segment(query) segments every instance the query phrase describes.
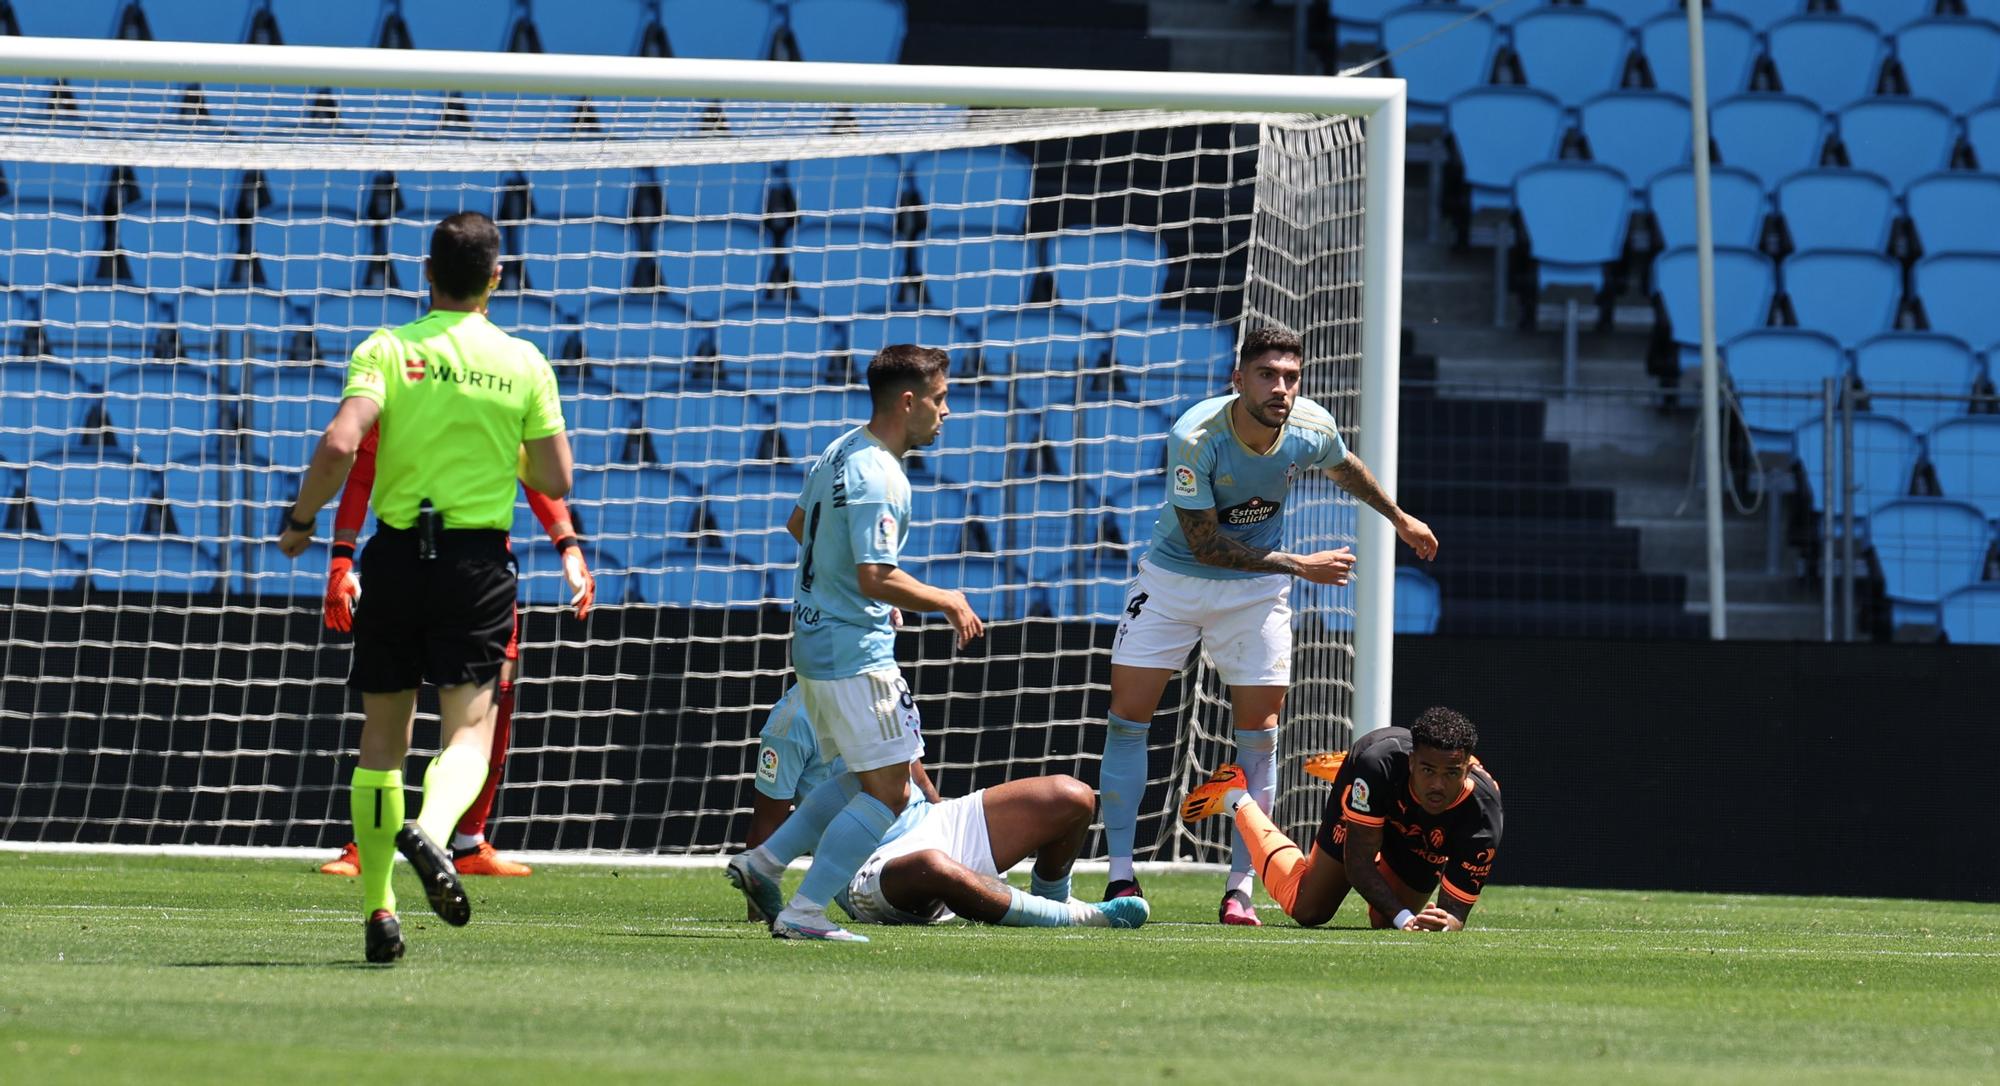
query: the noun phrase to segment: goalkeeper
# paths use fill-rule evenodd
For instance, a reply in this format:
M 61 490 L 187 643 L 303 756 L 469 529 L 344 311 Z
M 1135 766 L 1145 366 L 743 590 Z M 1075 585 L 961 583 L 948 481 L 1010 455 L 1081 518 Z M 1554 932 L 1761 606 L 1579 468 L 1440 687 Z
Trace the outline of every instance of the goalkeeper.
M 518 612 L 498 681 L 492 741 L 485 784 L 457 826 L 449 848 L 458 874 L 519 877 L 533 874 L 529 866 L 500 857 L 484 834 L 509 747 L 514 699 L 513 682 L 518 660 Z M 353 611 L 362 591 L 353 570 L 355 545 L 366 517 L 375 473 L 378 428 L 363 440 L 336 511 L 333 552 L 323 610 L 326 627 L 341 632 L 351 632 Z M 572 594 L 570 604 L 578 620 L 586 618 L 594 602 L 594 579 L 583 556 L 565 503 L 523 486 L 528 505 L 562 555 L 564 575 Z M 319 867 L 320 873 L 352 877 L 360 872 L 355 843 L 349 842 L 338 857 Z
M 339 409 L 316 448 L 277 545 L 293 559 L 308 549 L 318 511 L 342 488 L 366 433 L 381 424 L 373 502 L 379 526 L 360 558 L 369 591 L 354 615 L 355 646 L 350 684 L 361 691 L 365 718 L 350 796 L 364 892 L 365 953 L 370 962 L 393 962 L 405 952 L 391 882 L 393 848 L 411 862 L 434 912 L 454 927 L 470 921 L 470 906 L 450 858 L 436 842 L 455 825 L 485 784 L 497 682 L 513 628 L 517 582 L 507 543 L 518 480 L 556 499 L 571 487 L 571 458 L 553 370 L 538 349 L 495 328 L 482 311 L 499 278 L 500 235 L 490 216 L 463 211 L 444 219 L 433 232 L 425 274 L 433 290 L 430 312 L 408 325 L 376 332 L 354 352 Z M 437 685 L 442 749 L 426 770 L 420 817 L 406 825 L 402 770 L 413 728 L 418 689 L 425 680 Z

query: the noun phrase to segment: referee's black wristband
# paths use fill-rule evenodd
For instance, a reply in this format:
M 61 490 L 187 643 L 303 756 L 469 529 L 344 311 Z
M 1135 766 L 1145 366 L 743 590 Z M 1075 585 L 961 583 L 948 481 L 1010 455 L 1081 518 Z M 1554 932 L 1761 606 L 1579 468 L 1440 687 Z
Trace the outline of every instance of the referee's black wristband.
M 581 547 L 579 541 L 574 535 L 566 536 L 554 542 L 554 546 L 560 551 Z
M 312 534 L 316 523 L 312 520 L 300 521 L 294 517 L 292 511 L 288 509 L 287 520 L 290 530 Z
M 353 559 L 356 554 L 356 544 L 349 542 L 335 542 L 331 548 L 331 557 L 336 559 L 341 558 Z

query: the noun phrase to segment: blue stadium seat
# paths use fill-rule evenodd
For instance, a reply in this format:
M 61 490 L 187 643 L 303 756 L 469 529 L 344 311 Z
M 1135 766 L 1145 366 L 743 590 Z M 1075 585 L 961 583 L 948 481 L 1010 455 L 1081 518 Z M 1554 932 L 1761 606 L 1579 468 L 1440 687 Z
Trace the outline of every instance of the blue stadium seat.
M 1017 308 L 1029 301 L 1042 268 L 1034 244 L 1012 237 L 932 235 L 915 252 L 925 309 L 957 312 Z
M 186 593 L 204 594 L 219 590 L 221 567 L 215 552 L 206 547 L 184 540 L 161 538 L 134 538 L 121 540 L 95 540 L 90 547 L 89 585 L 95 590 L 122 592 L 128 603 L 142 602 L 144 597 Z
M 1397 566 L 1395 574 L 1395 597 L 1394 632 L 1399 635 L 1430 635 L 1436 633 L 1440 618 L 1441 606 L 1441 590 L 1436 580 L 1421 570 L 1410 566 Z
M 1903 332 L 1879 336 L 1855 348 L 1855 373 L 1869 396 L 1869 411 L 1900 420 L 1917 433 L 1923 433 L 1948 420 L 1965 415 L 1982 368 L 1975 354 L 1960 341 L 1941 334 Z M 1896 392 L 1963 397 L 1957 400 L 1901 400 L 1889 395 Z
M 852 355 L 852 368 L 856 374 L 864 373 L 868 360 L 883 348 L 893 344 L 912 343 L 946 350 L 950 356 L 952 373 L 971 376 L 977 341 L 963 328 L 948 317 L 911 314 L 863 314 L 855 317 L 847 326 L 847 342 Z
M 366 292 L 352 295 L 321 294 L 303 296 L 299 299 L 314 327 L 313 333 L 320 358 L 344 361 L 370 336 L 379 329 L 400 327 L 421 317 L 426 309 L 414 296 L 381 292 Z
M 1064 586 L 1059 593 L 1044 590 L 1056 615 L 1104 623 L 1116 623 L 1125 617 L 1130 592 L 1137 572 L 1136 555 L 1116 550 L 1099 550 L 1079 555 L 1066 572 Z
M 1965 116 L 1964 123 L 1967 144 L 1971 149 L 1979 167 L 1990 172 L 2000 172 L 2000 102 L 1994 102 L 1973 111 Z
M 1838 342 L 1823 333 L 1799 328 L 1766 328 L 1742 333 L 1724 345 L 1723 360 L 1740 410 L 1757 452 L 1790 453 L 1795 429 L 1806 420 L 1821 417 L 1824 381 L 1841 379 L 1847 369 L 1847 356 Z
M 958 484 L 984 484 L 1021 475 L 1028 470 L 1029 455 L 1017 441 L 1015 415 L 1009 412 L 1004 400 L 965 399 L 953 393 L 952 414 L 935 444 L 921 452 L 923 471 L 941 481 Z
M 1910 184 L 1905 197 L 1908 213 L 1924 253 L 1962 252 L 2000 255 L 2000 217 L 1993 210 L 2000 207 L 2000 175 L 1947 171 L 1925 177 Z
M 1777 23 L 1791 16 L 1803 13 L 1808 6 L 1806 0 L 1719 0 L 1712 5 L 1717 14 L 1724 14 L 1741 19 L 1758 33 L 1762 34 Z
M 1672 0 L 1587 0 L 1586 7 L 1613 15 L 1629 28 L 1635 30 L 1652 19 L 1677 9 Z
M 63 589 L 73 586 L 88 563 L 68 545 L 47 540 L 0 534 L 0 604 L 11 608 L 13 601 L 8 595 L 18 590 L 43 591 Z
M 1381 37 L 1381 23 L 1387 14 L 1405 5 L 1405 0 L 1325 0 L 1327 11 L 1334 22 L 1339 43 L 1368 43 L 1380 45 Z
M 548 219 L 580 219 L 603 218 L 625 220 L 635 212 L 635 188 L 652 182 L 633 169 L 621 168 L 535 171 L 524 174 L 533 213 L 538 217 Z
M 1712 103 L 1747 89 L 1758 52 L 1757 31 L 1743 19 L 1719 10 L 1704 17 L 1704 52 L 1708 94 Z M 1677 10 L 1650 20 L 1638 29 L 1640 47 L 1657 89 L 1686 98 L 1690 92 L 1689 38 L 1686 17 Z
M 148 506 L 156 506 L 160 499 L 160 480 L 158 471 L 117 464 L 74 463 L 66 466 L 32 466 L 26 474 L 25 493 L 38 509 L 43 536 L 54 538 L 68 546 L 83 550 L 99 539 L 129 537 L 144 530 Z
M 1714 166 L 1710 170 L 1712 241 L 1717 246 L 1755 248 L 1767 214 L 1762 181 L 1753 173 L 1732 167 Z M 1695 205 L 1692 167 L 1682 167 L 1658 176 L 1648 186 L 1648 202 L 1653 212 L 1661 244 L 1665 249 L 1696 245 Z
M 309 461 L 318 442 L 337 410 L 344 386 L 342 369 L 334 365 L 256 367 L 246 383 L 243 405 L 248 457 L 255 463 L 303 468 Z
M 1582 105 L 1579 126 L 1589 145 L 1592 160 L 1620 171 L 1628 180 L 1635 196 L 1643 195 L 1654 178 L 1690 160 L 1689 142 L 1679 134 L 1692 132 L 1687 101 L 1665 92 L 1632 90 L 1608 92 Z
M 1926 19 L 1904 27 L 1896 33 L 1896 49 L 1911 95 L 1940 103 L 1955 115 L 1965 115 L 1993 97 L 1996 86 L 2000 86 L 2000 26 L 1957 18 Z
M 578 464 L 568 501 L 582 536 L 621 541 L 671 539 L 686 545 L 695 534 L 701 493 L 686 475 L 666 468 L 651 466 Z
M 331 91 L 336 122 L 342 132 L 359 137 L 398 138 L 408 135 L 429 135 L 441 131 L 452 95 L 442 91 L 371 88 L 341 89 Z
M 1883 35 L 1896 35 L 1900 43 L 1901 36 L 1911 23 L 1928 18 L 1936 8 L 1938 0 L 1838 0 L 1841 14 L 1865 20 Z
M 1085 506 L 1078 499 L 1079 485 L 1069 481 L 1045 480 L 1002 485 L 994 489 L 997 507 L 981 510 L 981 516 L 999 517 L 1000 543 L 1011 564 L 1026 570 L 1031 581 L 1047 582 L 1059 579 L 1066 563 L 1087 532 Z
M 1098 364 L 1102 357 L 1102 343 L 1094 339 L 1081 319 L 1072 313 L 1037 307 L 1014 312 L 989 313 L 977 331 L 983 344 L 981 353 L 986 372 L 993 374 L 1075 374 Z
M 1757 176 L 1767 191 L 1773 190 L 1786 177 L 1819 164 L 1826 135 L 1826 123 L 1817 104 L 1797 96 L 1757 93 L 1736 96 L 1715 104 L 1711 112 L 1711 134 L 1724 163 L 1744 168 Z
M 1616 170 L 1593 162 L 1548 162 L 1523 171 L 1515 183 L 1515 197 L 1528 237 L 1530 257 L 1536 262 L 1537 291 L 1560 285 L 1586 286 L 1601 293 L 1606 287 L 1606 267 L 1622 256 L 1630 213 L 1630 190 L 1626 178 Z
M 518 262 L 521 269 L 520 290 L 541 294 L 555 294 L 572 308 L 582 308 L 588 298 L 619 294 L 639 284 L 633 281 L 637 265 L 631 258 L 635 240 L 626 223 L 606 220 L 559 221 L 535 221 L 521 224 Z M 503 253 L 503 264 L 517 259 Z
M 1076 447 L 1078 472 L 1087 480 L 1106 481 L 1120 477 L 1159 477 L 1165 474 L 1169 431 L 1176 420 L 1164 410 L 1118 404 L 1088 406 L 1077 413 L 1083 441 Z
M 972 518 L 968 487 L 954 482 L 925 487 L 916 495 L 908 536 L 900 554 L 916 560 L 957 555 L 969 549 L 967 542 L 973 534 L 969 529 Z
M 366 2 L 342 4 L 326 3 L 322 0 L 271 0 L 270 6 L 282 44 L 351 47 L 367 47 L 379 44 L 382 20 L 378 5 Z
M 844 390 L 818 390 L 809 395 L 780 397 L 777 404 L 777 423 L 783 446 L 781 458 L 797 461 L 816 458 L 833 442 L 852 428 L 866 423 L 873 413 L 869 393 L 858 389 Z
M 716 320 L 724 310 L 740 303 L 752 303 L 772 278 L 772 263 L 763 238 L 755 224 L 738 221 L 705 221 L 694 223 L 670 222 L 662 223 L 656 262 L 661 286 L 675 294 L 693 319 L 707 321 Z
M 1626 24 L 1616 16 L 1595 10 L 1552 6 L 1528 10 L 1512 24 L 1511 40 L 1529 85 L 1547 92 L 1567 108 L 1575 109 L 1588 99 L 1618 87 L 1631 47 Z
M 1957 136 L 1957 127 L 1951 115 L 1939 104 L 1905 98 L 1883 97 L 1857 102 L 1841 112 L 1838 119 L 1841 140 L 1854 168 L 1875 172 L 1889 182 L 1899 193 L 1918 178 L 1947 168 Z
M 1882 576 L 1885 594 L 1892 603 L 1893 622 L 1896 627 L 1915 622 L 1937 624 L 1940 620 L 1938 605 L 1945 594 L 1980 581 L 1993 538 L 1991 526 L 1977 509 L 1967 503 L 1941 498 L 1911 498 L 1891 502 L 1875 509 L 1870 517 L 1869 533 L 1875 559 Z
M 241 193 L 244 178 L 240 171 L 200 168 L 136 167 L 131 170 L 132 183 L 137 187 L 138 199 L 126 208 L 126 214 L 149 214 L 156 217 L 180 217 L 231 218 Z
M 1102 537 L 1110 547 L 1125 550 L 1135 562 L 1150 541 L 1166 501 L 1166 481 L 1164 476 L 1087 481 L 1104 511 L 1104 524 L 1101 530 Z
M 1945 595 L 1940 604 L 1942 631 L 1951 643 L 2000 645 L 2000 583 L 1987 582 L 1967 585 Z
M 256 523 L 243 524 L 240 514 L 238 471 L 171 464 L 160 473 L 161 490 L 167 509 L 160 532 L 168 537 L 199 541 L 212 550 L 218 550 L 239 537 L 262 542 L 254 534 L 264 527 Z
M 709 477 L 715 470 L 736 468 L 747 461 L 769 459 L 776 450 L 772 445 L 773 412 L 762 399 L 731 392 L 649 397 L 641 401 L 642 425 L 652 446 L 654 461 L 684 472 L 698 480 Z M 819 399 L 826 394 L 820 393 L 804 399 Z
M 1767 30 L 1768 49 L 1786 93 L 1807 99 L 1829 113 L 1874 93 L 1887 50 L 1885 43 L 1873 26 L 1861 19 L 1838 15 L 1812 14 L 1785 19 Z
M 1130 319 L 1146 317 L 1167 285 L 1171 255 L 1162 239 L 1151 231 L 1129 230 L 1069 230 L 1058 234 L 1050 243 L 1050 262 L 1053 267 L 1056 297 L 1067 306 L 1081 313 L 1088 325 L 1100 329 L 1116 327 Z
M 78 291 L 46 290 L 37 299 L 43 332 L 53 352 L 78 359 L 132 360 L 149 357 L 156 332 L 161 329 L 161 313 L 145 294 L 126 288 L 86 288 Z
M 136 6 L 136 0 L 66 0 L 60 3 L 21 4 L 14 7 L 23 35 L 80 38 L 113 38 L 119 36 L 130 9 Z
M 259 219 L 252 230 L 258 284 L 272 292 L 292 297 L 327 291 L 357 291 L 383 288 L 387 270 L 374 255 L 370 228 L 354 221 L 332 219 L 291 221 Z
M 754 392 L 795 392 L 831 383 L 833 359 L 840 351 L 834 324 L 815 320 L 756 320 L 733 310 L 715 330 L 715 353 L 733 385 Z
M 895 63 L 900 58 L 906 29 L 906 17 L 902 0 L 791 0 L 787 21 L 801 61 L 856 63 Z
M 1859 413 L 1853 419 L 1854 485 L 1853 506 L 1857 523 L 1863 523 L 1875 508 L 1908 495 L 1920 451 L 1917 438 L 1902 422 L 1883 416 Z M 1824 465 L 1824 421 L 1817 418 L 1806 421 L 1795 432 L 1794 454 L 1805 477 L 1814 514 L 1821 512 L 1829 490 Z M 1834 446 L 1834 480 L 1840 477 L 1841 440 L 1836 432 Z
M 122 458 L 135 456 L 139 463 L 161 465 L 171 462 L 211 464 L 219 462 L 223 422 L 218 388 L 205 368 L 183 364 L 158 363 L 115 374 L 107 381 L 104 408 L 106 427 Z
M 786 172 L 802 227 L 808 223 L 865 227 L 883 233 L 893 233 L 902 190 L 902 162 L 892 154 L 798 160 L 787 165 Z M 839 0 L 817 0 L 821 3 L 835 3 Z
M 764 569 L 793 566 L 799 559 L 799 546 L 785 528 L 805 484 L 805 471 L 783 463 L 723 467 L 709 472 L 703 484 L 703 509 L 708 522 L 742 562 Z
M 1031 161 L 1019 152 L 1005 147 L 973 147 L 924 152 L 911 157 L 908 164 L 912 185 L 922 203 L 928 236 L 1019 234 L 1025 229 L 1028 204 L 1033 192 L 1033 170 Z
M 660 0 L 660 15 L 672 54 L 676 57 L 745 60 L 770 59 L 779 22 L 777 10 L 768 0 Z
M 771 177 L 770 164 L 762 162 L 713 164 L 669 167 L 663 171 L 662 187 L 667 211 L 673 216 L 692 219 L 710 219 L 733 217 L 757 220 L 760 225 L 767 207 Z
M 1236 336 L 1232 328 L 1204 323 L 1185 323 L 1169 315 L 1161 315 L 1153 324 L 1123 327 L 1112 341 L 1112 359 L 1121 368 L 1118 375 L 1123 397 L 1151 404 L 1176 404 L 1222 394 L 1227 387 L 1229 373 L 1235 366 Z
M 5 162 L 4 175 L 7 185 L 4 195 L 0 195 L 0 210 L 13 215 L 31 216 L 57 214 L 76 216 L 100 214 L 105 205 L 109 178 L 101 167 L 65 163 Z
M 404 0 L 396 6 L 412 48 L 469 51 L 501 51 L 508 47 L 517 17 L 515 4 L 505 0 L 475 0 L 471 2 L 438 3 L 421 0 Z
M 247 40 L 252 5 L 242 0 L 143 0 L 142 5 L 150 40 L 161 41 L 239 43 Z
M 178 321 L 183 350 L 189 357 L 224 359 L 243 357 L 270 359 L 288 354 L 301 359 L 310 353 L 309 322 L 301 310 L 272 294 L 245 290 L 208 294 L 191 291 L 169 299 L 163 319 Z M 293 341 L 298 341 L 299 349 L 292 350 Z
M 699 358 L 712 352 L 707 329 L 679 304 L 677 291 L 632 291 L 608 297 L 594 297 L 576 334 L 582 358 L 621 366 L 642 361 L 653 363 L 657 371 L 674 369 L 677 364 Z M 558 306 L 558 321 L 567 323 L 576 320 Z M 670 387 L 649 379 L 644 388 L 660 390 Z M 628 380 L 621 379 L 618 387 L 636 393 Z M 558 327 L 554 338 L 564 339 L 567 333 Z M 565 306 L 573 300 L 562 299 Z
M 863 227 L 803 223 L 793 232 L 792 244 L 787 255 L 793 297 L 824 317 L 847 318 L 856 314 L 884 312 L 896 306 L 906 277 L 906 250 L 895 246 L 891 234 Z
M 1878 252 L 1826 250 L 1798 253 L 1785 261 L 1782 269 L 1785 287 L 1799 326 L 1829 334 L 1848 349 L 1893 327 L 1902 289 L 1901 265 Z
M 0 464 L 16 465 L 61 459 L 74 443 L 97 392 L 76 369 L 53 361 L 11 360 L 0 365 Z
M 117 222 L 117 244 L 125 253 L 130 282 L 144 290 L 167 293 L 188 289 L 210 291 L 246 283 L 247 257 L 238 253 L 238 232 L 235 224 L 215 221 L 212 211 L 209 218 L 152 218 L 134 214 L 123 217 Z
M 1382 25 L 1383 47 L 1392 57 L 1393 74 L 1407 80 L 1410 125 L 1442 125 L 1446 104 L 1463 91 L 1488 81 L 1500 33 L 1491 19 L 1474 13 L 1475 9 L 1454 4 L 1422 3 L 1398 9 L 1384 17 Z M 1437 33 L 1456 23 L 1448 33 Z
M 44 285 L 71 287 L 109 281 L 104 274 L 104 236 L 103 223 L 59 214 L 53 217 L 0 217 L 0 281 L 23 290 Z
M 1943 496 L 1975 504 L 1986 518 L 2000 523 L 2000 419 L 1990 415 L 1972 415 L 1941 422 L 1926 437 L 1927 458 Z
M 655 21 L 653 6 L 646 0 L 541 0 L 534 21 L 543 53 L 630 56 L 638 51 L 645 26 Z
M 522 202 L 527 183 L 525 176 L 517 172 L 479 171 L 459 172 L 406 170 L 394 174 L 396 219 L 421 228 L 424 233 L 402 249 L 392 244 L 389 251 L 421 255 L 428 250 L 429 231 L 444 217 L 462 210 L 477 210 L 503 220 L 502 204 L 508 202 Z
M 564 577 L 563 552 L 556 549 L 536 524 L 530 536 L 515 543 L 513 552 L 518 571 L 518 592 L 522 606 L 554 608 L 568 614 L 571 594 Z M 595 582 L 597 605 L 621 605 L 627 600 L 626 569 L 629 558 L 625 542 L 587 539 L 580 540 L 583 555 L 592 572 Z M 564 618 L 563 625 L 574 630 L 573 619 Z
M 1714 251 L 1715 299 L 1715 335 L 1718 343 L 1724 343 L 1747 331 L 1765 326 L 1776 283 L 1770 260 L 1757 251 L 1718 247 Z M 1682 372 L 1699 367 L 1700 323 L 1696 252 L 1693 248 L 1675 248 L 1662 253 L 1655 259 L 1653 269 L 1655 290 L 1660 294 L 1679 354 Z
M 1814 169 L 1788 177 L 1774 194 L 1778 210 L 1783 214 L 1793 248 L 1797 251 L 1824 249 L 1847 249 L 1880 252 L 1886 249 L 1897 210 L 1895 196 L 1888 182 L 1876 175 L 1850 169 Z
M 634 548 L 627 576 L 627 601 L 677 608 L 757 608 L 776 600 L 764 572 L 736 564 L 735 556 L 719 545 L 700 551 L 657 545 Z
M 1460 154 L 1472 212 L 1511 208 L 1513 180 L 1527 167 L 1556 158 L 1566 124 L 1561 103 L 1542 90 L 1513 86 L 1484 86 L 1470 89 L 1452 99 L 1447 108 L 1447 123 Z
M 577 464 L 617 465 L 634 462 L 637 444 L 636 436 L 641 424 L 640 400 L 617 396 L 585 395 L 566 398 L 562 406 L 574 459 Z
M 1993 304 L 1994 284 L 2000 281 L 2000 256 L 1946 253 L 1926 257 L 1916 263 L 1910 285 L 1922 302 L 1930 330 L 1953 336 L 1969 344 L 1990 344 L 2000 340 L 2000 308 Z
M 552 359 L 564 358 L 572 341 L 579 342 L 583 320 L 575 308 L 575 299 L 563 299 L 561 307 L 550 297 L 524 294 L 514 291 L 497 291 L 489 297 L 487 315 L 490 322 L 512 335 L 528 339 Z M 649 295 L 634 295 L 632 308 L 637 309 L 639 302 L 648 299 Z M 614 358 L 623 356 L 612 354 L 603 357 Z

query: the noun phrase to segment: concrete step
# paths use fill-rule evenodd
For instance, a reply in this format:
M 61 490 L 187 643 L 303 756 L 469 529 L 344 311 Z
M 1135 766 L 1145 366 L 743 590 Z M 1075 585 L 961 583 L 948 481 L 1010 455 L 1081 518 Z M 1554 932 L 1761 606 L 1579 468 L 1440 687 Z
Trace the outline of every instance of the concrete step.
M 1781 604 L 1811 609 L 1816 616 L 1819 612 L 1820 598 L 1817 586 L 1797 576 L 1773 576 L 1752 572 L 1726 571 L 1724 580 L 1726 601 L 1732 607 L 1738 603 Z M 1708 579 L 1705 569 L 1688 573 L 1688 598 L 1692 601 L 1707 601 Z
M 1726 635 L 1731 640 L 1815 641 L 1822 640 L 1822 617 L 1817 603 L 1810 607 L 1777 603 L 1741 603 L 1726 600 Z M 1692 599 L 1687 608 L 1689 614 L 1699 616 L 1705 623 L 1709 610 L 1705 595 L 1698 600 Z

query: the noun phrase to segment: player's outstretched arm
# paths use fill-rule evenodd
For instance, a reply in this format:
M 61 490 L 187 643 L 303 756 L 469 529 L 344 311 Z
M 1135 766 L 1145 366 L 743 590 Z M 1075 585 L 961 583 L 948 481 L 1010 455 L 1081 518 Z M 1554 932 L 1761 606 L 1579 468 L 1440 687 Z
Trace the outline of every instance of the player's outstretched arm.
M 1399 537 L 1422 559 L 1433 560 L 1438 550 L 1438 541 L 1428 525 L 1404 511 L 1388 496 L 1362 460 L 1350 450 L 1341 463 L 1325 470 L 1328 476 L 1349 493 L 1378 512 L 1389 521 Z
M 1345 584 L 1354 563 L 1352 551 L 1346 548 L 1299 556 L 1272 549 L 1248 545 L 1222 532 L 1215 509 L 1191 509 L 1175 505 L 1174 509 L 1190 549 L 1198 560 L 1207 565 L 1250 572 L 1286 574 L 1304 578 L 1315 583 L 1334 585 Z
M 963 648 L 972 640 L 983 635 L 983 624 L 961 592 L 927 585 L 895 566 L 876 563 L 863 563 L 855 567 L 859 591 L 869 599 L 907 610 L 942 612 L 956 631 L 958 647 Z

